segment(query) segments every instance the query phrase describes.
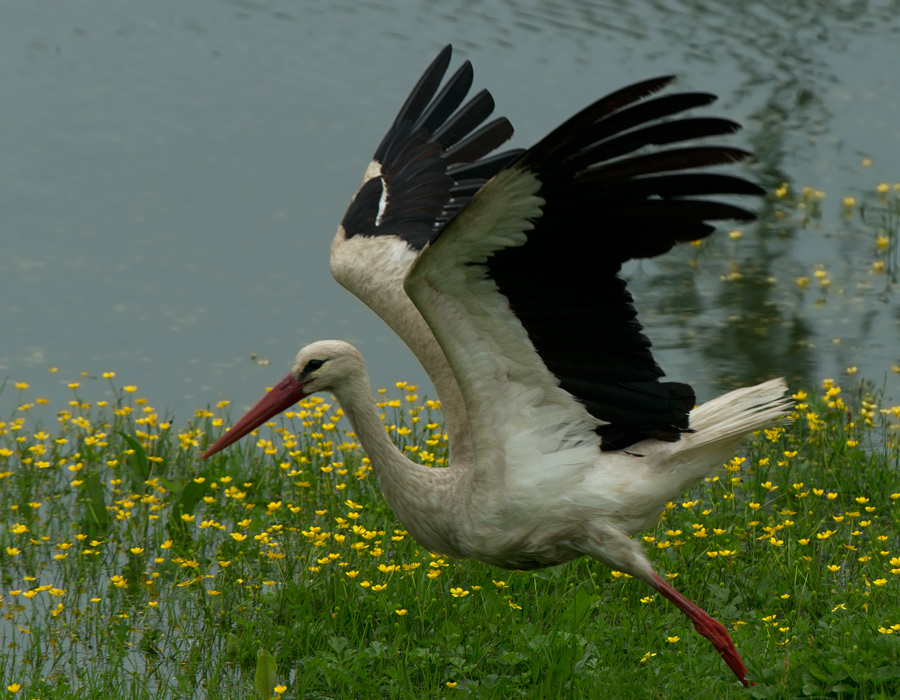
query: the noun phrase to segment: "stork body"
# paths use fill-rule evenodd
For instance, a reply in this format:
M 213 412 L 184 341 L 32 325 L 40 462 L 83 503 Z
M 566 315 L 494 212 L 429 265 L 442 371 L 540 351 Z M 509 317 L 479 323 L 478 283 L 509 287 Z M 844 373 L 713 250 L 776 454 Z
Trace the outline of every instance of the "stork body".
M 336 236 L 331 258 L 336 277 L 382 315 L 419 356 L 435 383 L 452 426 L 450 466 L 439 470 L 414 463 L 395 447 L 383 427 L 360 353 L 343 341 L 318 341 L 300 351 L 290 373 L 205 454 L 217 452 L 314 391 L 333 392 L 368 455 L 389 505 L 408 532 L 427 550 L 513 569 L 533 569 L 588 556 L 646 582 L 684 611 L 743 683 L 747 671 L 724 627 L 678 593 L 654 572 L 642 546 L 630 536 L 655 524 L 666 503 L 720 466 L 745 434 L 783 419 L 789 408 L 782 379 L 735 391 L 695 408 L 691 387 L 663 381 L 618 270 L 627 259 L 656 256 L 679 242 L 701 239 L 713 230 L 708 220 L 754 218 L 740 207 L 703 198 L 710 194 L 760 194 L 760 188 L 737 177 L 711 172 L 683 172 L 741 160 L 747 153 L 718 145 L 649 150 L 645 147 L 736 131 L 734 122 L 708 118 L 663 119 L 714 99 L 700 92 L 649 98 L 671 80 L 665 77 L 627 87 L 595 102 L 527 151 L 498 156 L 485 155 L 507 130 L 490 125 L 459 140 L 442 139 L 444 120 L 455 121 L 447 98 L 455 79 L 432 100 L 445 67 L 439 67 L 446 50 L 420 81 L 379 150 Z M 469 184 L 458 172 L 489 176 Z

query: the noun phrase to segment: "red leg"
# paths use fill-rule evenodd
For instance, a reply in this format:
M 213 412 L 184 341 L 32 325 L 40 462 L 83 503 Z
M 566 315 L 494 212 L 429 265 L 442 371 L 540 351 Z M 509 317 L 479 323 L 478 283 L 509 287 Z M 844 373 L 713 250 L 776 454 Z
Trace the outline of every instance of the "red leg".
M 697 632 L 708 639 L 737 677 L 747 687 L 753 684 L 745 680 L 747 669 L 734 646 L 733 642 L 724 626 L 676 590 L 658 575 L 654 574 L 652 586 L 690 618 Z

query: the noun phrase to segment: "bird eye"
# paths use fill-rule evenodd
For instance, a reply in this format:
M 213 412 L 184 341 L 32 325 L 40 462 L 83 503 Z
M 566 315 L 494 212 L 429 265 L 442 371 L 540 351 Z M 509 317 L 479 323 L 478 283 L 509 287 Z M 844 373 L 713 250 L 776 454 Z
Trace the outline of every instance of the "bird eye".
M 304 374 L 312 372 L 320 368 L 324 364 L 325 360 L 316 359 L 308 361 L 304 367 L 303 372 Z

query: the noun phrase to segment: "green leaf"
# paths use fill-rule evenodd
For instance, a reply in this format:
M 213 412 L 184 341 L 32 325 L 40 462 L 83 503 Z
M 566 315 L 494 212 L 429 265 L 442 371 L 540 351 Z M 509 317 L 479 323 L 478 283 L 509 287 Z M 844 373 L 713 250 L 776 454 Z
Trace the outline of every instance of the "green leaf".
M 586 591 L 582 590 L 578 590 L 575 594 L 573 604 L 573 631 L 578 630 L 586 623 L 595 601 L 595 597 Z
M 140 442 L 132 436 L 120 431 L 115 431 L 131 448 L 134 452 L 126 462 L 131 468 L 131 478 L 132 484 L 135 490 L 143 488 L 144 482 L 148 480 L 150 475 L 150 467 L 146 452 Z
M 900 678 L 900 666 L 891 665 L 889 666 L 884 666 L 873 669 L 871 673 L 871 678 L 878 680 L 887 680 Z
M 257 655 L 257 665 L 255 677 L 255 688 L 261 700 L 269 700 L 272 696 L 275 687 L 276 679 L 276 663 L 275 659 L 269 652 L 264 649 L 260 648 Z
M 85 510 L 80 520 L 80 529 L 91 538 L 97 537 L 106 532 L 110 525 L 110 518 L 105 501 L 103 483 L 96 472 L 92 471 L 84 479 L 84 490 L 83 488 Z

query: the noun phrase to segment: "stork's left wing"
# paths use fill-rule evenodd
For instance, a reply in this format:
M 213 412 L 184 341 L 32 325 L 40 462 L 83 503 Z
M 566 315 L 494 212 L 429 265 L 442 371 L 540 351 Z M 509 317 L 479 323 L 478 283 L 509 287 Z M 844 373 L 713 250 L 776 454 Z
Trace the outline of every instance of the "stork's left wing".
M 606 449 L 623 448 L 649 436 L 674 441 L 686 429 L 695 398 L 689 385 L 659 381 L 663 374 L 650 353 L 651 344 L 640 328 L 631 297 L 618 273 L 624 261 L 663 254 L 678 242 L 699 240 L 713 231 L 710 221 L 726 219 L 751 220 L 755 216 L 741 207 L 707 198 L 711 195 L 758 195 L 764 192 L 756 185 L 733 175 L 698 170 L 742 160 L 750 154 L 731 147 L 680 144 L 698 138 L 734 133 L 740 126 L 722 118 L 672 117 L 689 108 L 710 104 L 716 97 L 701 92 L 650 97 L 673 80 L 667 76 L 627 87 L 599 100 L 561 126 L 486 184 L 421 254 L 404 282 L 407 291 L 440 342 L 462 391 L 476 444 L 478 427 L 499 424 L 489 414 L 512 402 L 511 393 L 531 397 L 513 410 L 540 410 L 540 405 L 568 406 L 570 420 L 582 425 L 590 418 Z M 679 144 L 662 150 L 651 146 Z
M 366 171 L 363 183 L 340 224 L 345 238 L 390 236 L 399 238 L 416 251 L 421 250 L 487 180 L 521 155 L 520 149 L 491 154 L 512 136 L 513 128 L 505 116 L 484 123 L 494 110 L 494 100 L 488 90 L 481 90 L 463 105 L 474 78 L 471 62 L 465 61 L 438 92 L 439 87 L 448 67 L 452 51 L 448 44 L 440 53 L 417 82 L 376 151 Z
M 350 204 L 332 244 L 331 267 L 334 278 L 365 303 L 392 328 L 417 357 L 433 383 L 443 406 L 445 422 L 455 457 L 469 453 L 468 425 L 462 400 L 442 352 L 422 318 L 403 291 L 403 279 L 419 252 L 469 201 L 485 182 L 522 155 L 522 149 L 495 152 L 513 133 L 512 125 L 504 116 L 488 120 L 494 109 L 494 100 L 486 89 L 467 99 L 474 77 L 471 63 L 466 61 L 444 82 L 452 51 L 449 45 L 442 50 L 416 83 L 366 168 L 362 186 Z

